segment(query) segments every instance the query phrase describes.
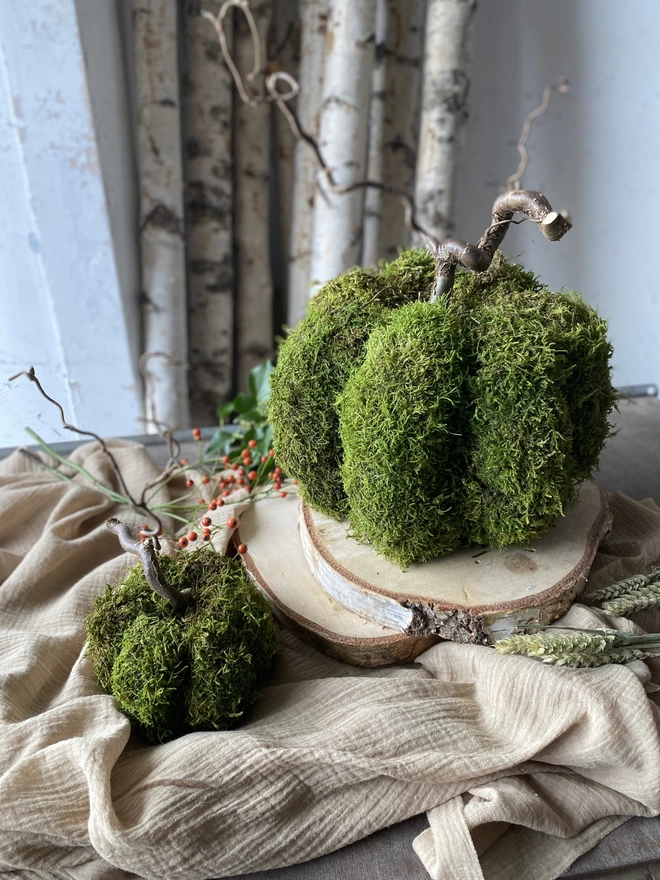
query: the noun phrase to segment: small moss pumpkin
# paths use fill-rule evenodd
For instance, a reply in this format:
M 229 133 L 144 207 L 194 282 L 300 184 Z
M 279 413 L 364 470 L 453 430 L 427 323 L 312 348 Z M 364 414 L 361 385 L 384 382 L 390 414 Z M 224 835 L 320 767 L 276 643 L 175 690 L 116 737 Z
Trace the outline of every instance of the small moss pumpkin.
M 269 412 L 278 458 L 289 474 L 298 478 L 303 499 L 313 507 L 339 519 L 348 516 L 355 536 L 404 566 L 450 552 L 463 545 L 478 543 L 498 547 L 528 542 L 545 530 L 575 496 L 576 485 L 591 475 L 610 429 L 608 415 L 617 400 L 611 384 L 606 323 L 575 293 L 552 293 L 531 274 L 497 254 L 486 273 L 458 272 L 452 292 L 433 303 L 427 301 L 433 289 L 434 261 L 427 251 L 407 251 L 376 275 L 356 269 L 329 283 L 311 303 L 308 314 L 282 345 L 272 382 Z
M 158 563 L 163 579 L 178 590 L 190 590 L 190 601 L 184 615 L 176 614 L 170 602 L 154 592 L 145 579 L 142 563 L 131 569 L 122 585 L 106 587 L 104 595 L 96 598 L 94 611 L 86 620 L 88 639 L 87 655 L 91 658 L 100 687 L 113 694 L 119 707 L 150 741 L 162 742 L 195 729 L 225 730 L 242 722 L 259 695 L 259 687 L 274 665 L 276 627 L 267 601 L 249 581 L 240 562 L 218 554 L 209 547 L 173 558 L 161 556 Z

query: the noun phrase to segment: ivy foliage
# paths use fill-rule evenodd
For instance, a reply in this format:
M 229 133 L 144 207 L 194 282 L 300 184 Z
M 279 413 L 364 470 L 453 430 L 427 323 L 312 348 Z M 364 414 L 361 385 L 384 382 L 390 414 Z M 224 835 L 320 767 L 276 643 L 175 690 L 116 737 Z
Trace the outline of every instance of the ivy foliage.
M 258 696 L 261 685 L 274 666 L 276 625 L 267 602 L 250 582 L 240 562 L 205 548 L 173 558 L 161 556 L 158 561 L 165 581 L 180 590 L 190 590 L 192 599 L 183 617 L 176 614 L 170 603 L 152 590 L 145 579 L 141 563 L 131 569 L 122 585 L 107 586 L 103 595 L 95 599 L 94 611 L 87 617 L 88 651 L 100 687 L 113 694 L 120 709 L 151 742 L 163 742 L 193 730 L 225 730 L 243 722 Z
M 608 415 L 617 400 L 610 379 L 610 350 L 604 321 L 575 293 L 551 293 L 535 276 L 497 254 L 486 273 L 458 272 L 452 293 L 433 304 L 427 301 L 433 287 L 434 262 L 427 251 L 407 251 L 375 275 L 355 269 L 329 283 L 312 303 L 306 317 L 282 347 L 272 381 L 270 412 L 278 458 L 299 482 L 302 497 L 312 506 L 339 519 L 348 516 L 356 538 L 370 541 L 378 551 L 405 566 L 475 543 L 501 548 L 513 544 L 528 544 L 549 526 L 575 496 L 577 484 L 592 474 L 609 431 Z

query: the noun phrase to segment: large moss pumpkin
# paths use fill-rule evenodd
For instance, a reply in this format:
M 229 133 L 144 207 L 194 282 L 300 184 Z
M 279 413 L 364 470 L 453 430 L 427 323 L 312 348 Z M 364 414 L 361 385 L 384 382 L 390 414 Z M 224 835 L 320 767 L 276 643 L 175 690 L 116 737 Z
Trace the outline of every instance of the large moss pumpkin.
M 175 612 L 170 602 L 154 592 L 145 579 L 141 562 L 130 571 L 122 585 L 106 587 L 104 595 L 96 598 L 94 611 L 87 619 L 88 649 L 99 685 L 114 695 L 119 707 L 149 740 L 160 743 L 192 730 L 232 728 L 244 720 L 259 694 L 259 687 L 272 668 L 276 651 L 275 640 L 276 628 L 268 603 L 249 581 L 241 564 L 207 548 L 172 559 L 163 555 L 159 559 L 160 573 L 167 583 L 178 590 L 190 590 L 190 602 L 183 616 Z
M 278 458 L 289 474 L 298 478 L 303 499 L 313 507 L 337 518 L 349 517 L 355 538 L 370 541 L 379 552 L 405 566 L 450 552 L 465 544 L 483 544 L 498 548 L 528 542 L 545 530 L 575 496 L 576 485 L 592 474 L 609 431 L 608 415 L 614 405 L 605 322 L 575 293 L 552 293 L 530 273 L 496 255 L 487 273 L 458 272 L 453 291 L 432 304 L 434 260 L 427 251 L 407 251 L 377 274 L 354 270 L 329 283 L 312 302 L 307 315 L 282 346 L 272 380 L 270 412 Z

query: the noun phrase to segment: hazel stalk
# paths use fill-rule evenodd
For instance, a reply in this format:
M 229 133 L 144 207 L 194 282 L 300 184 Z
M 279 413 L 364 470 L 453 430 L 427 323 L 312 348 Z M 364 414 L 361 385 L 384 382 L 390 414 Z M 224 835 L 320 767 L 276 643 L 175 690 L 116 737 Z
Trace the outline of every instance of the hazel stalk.
M 548 201 L 541 193 L 531 190 L 513 190 L 500 195 L 494 202 L 492 213 L 492 221 L 476 245 L 467 243 L 459 239 L 451 238 L 442 243 L 436 255 L 436 285 L 430 301 L 434 302 L 441 296 L 450 292 L 453 285 L 457 265 L 476 272 L 483 272 L 487 270 L 511 223 L 520 223 L 528 219 L 537 224 L 548 241 L 558 241 L 572 227 L 567 213 L 554 211 Z M 526 216 L 520 221 L 512 220 L 516 213 L 521 213 Z
M 143 541 L 135 540 L 128 525 L 115 518 L 111 518 L 106 521 L 106 527 L 118 537 L 121 546 L 124 550 L 139 556 L 143 564 L 145 578 L 150 587 L 161 596 L 169 601 L 176 612 L 182 614 L 187 608 L 190 598 L 188 594 L 182 592 L 167 584 L 162 576 L 158 563 L 157 552 L 159 545 L 157 536 L 149 536 Z

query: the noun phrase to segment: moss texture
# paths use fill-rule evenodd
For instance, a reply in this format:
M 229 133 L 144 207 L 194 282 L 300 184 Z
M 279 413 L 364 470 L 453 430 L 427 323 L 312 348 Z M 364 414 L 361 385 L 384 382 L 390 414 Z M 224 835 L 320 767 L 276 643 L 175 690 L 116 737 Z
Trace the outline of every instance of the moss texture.
M 341 414 L 340 433 L 344 454 L 341 472 L 350 504 L 350 519 L 356 538 L 369 540 L 377 550 L 405 564 L 424 560 L 455 550 L 462 542 L 461 494 L 466 465 L 464 442 L 466 355 L 460 318 L 445 302 L 430 304 L 418 302 L 403 307 L 394 313 L 387 324 L 375 330 L 368 341 L 365 360 L 348 381 L 339 402 Z
M 433 282 L 433 259 L 426 252 L 409 252 L 399 259 L 417 263 L 423 282 L 380 303 L 378 281 L 371 276 L 372 302 L 352 312 L 352 327 L 361 340 L 352 355 L 342 340 L 336 349 L 337 313 L 328 297 L 328 311 L 316 303 L 305 320 L 324 328 L 323 375 L 318 371 L 319 348 L 302 325 L 287 342 L 285 363 L 272 390 L 271 409 L 281 418 L 275 448 L 292 449 L 292 437 L 303 437 L 292 472 L 300 481 L 306 501 L 335 516 L 348 515 L 356 537 L 371 541 L 377 550 L 405 567 L 473 542 L 498 547 L 528 542 L 541 533 L 574 497 L 576 484 L 592 474 L 609 429 L 608 416 L 617 399 L 611 385 L 606 325 L 576 293 L 551 293 L 535 276 L 497 254 L 486 274 L 458 273 L 453 293 L 434 305 L 424 301 Z M 323 443 L 332 451 L 331 482 L 318 471 L 314 450 L 318 439 L 318 412 L 325 412 Z M 295 414 L 280 407 L 280 398 L 305 382 L 316 368 L 308 399 Z M 349 302 L 347 275 L 325 289 L 341 289 Z M 333 504 L 318 502 L 324 486 L 332 485 Z M 341 350 L 341 368 L 334 360 L 336 350 Z M 377 303 L 378 315 L 369 311 Z
M 179 589 L 190 589 L 192 599 L 184 616 L 177 616 L 169 602 L 153 592 L 147 583 L 140 564 L 134 567 L 120 586 L 107 586 L 104 595 L 96 598 L 94 611 L 87 619 L 88 651 L 99 685 L 114 695 L 119 707 L 151 742 L 162 742 L 194 729 L 228 729 L 243 721 L 259 693 L 260 684 L 274 666 L 276 628 L 268 603 L 248 579 L 240 563 L 206 548 L 176 558 L 160 557 L 162 577 Z
M 279 461 L 289 475 L 299 479 L 301 497 L 314 507 L 340 519 L 348 514 L 348 506 L 340 472 L 342 457 L 336 401 L 352 371 L 362 362 L 368 337 L 373 329 L 385 322 L 392 310 L 408 302 L 427 297 L 433 285 L 434 266 L 423 251 L 407 251 L 377 274 L 355 269 L 328 283 L 311 303 L 308 314 L 280 349 L 277 366 L 271 380 L 269 414 Z

